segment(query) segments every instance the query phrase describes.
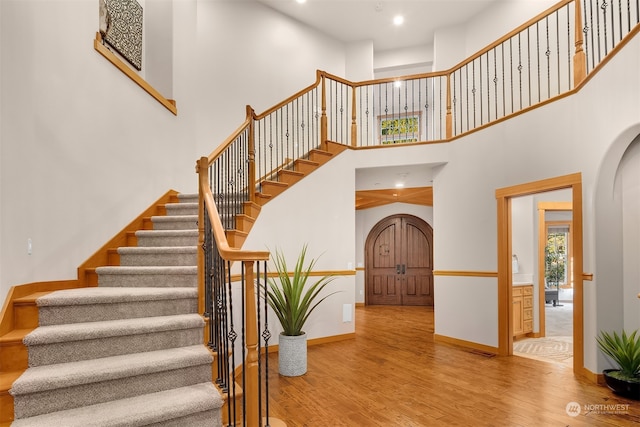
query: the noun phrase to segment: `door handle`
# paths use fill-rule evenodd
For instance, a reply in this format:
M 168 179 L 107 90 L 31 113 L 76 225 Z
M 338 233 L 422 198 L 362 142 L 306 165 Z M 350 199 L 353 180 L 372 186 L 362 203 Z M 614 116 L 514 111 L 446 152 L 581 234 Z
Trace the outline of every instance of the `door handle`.
M 396 274 L 401 274 L 401 266 L 402 265 L 398 264 L 396 266 Z
M 406 267 L 403 263 L 402 268 L 402 274 L 404 275 L 406 270 L 405 267 Z

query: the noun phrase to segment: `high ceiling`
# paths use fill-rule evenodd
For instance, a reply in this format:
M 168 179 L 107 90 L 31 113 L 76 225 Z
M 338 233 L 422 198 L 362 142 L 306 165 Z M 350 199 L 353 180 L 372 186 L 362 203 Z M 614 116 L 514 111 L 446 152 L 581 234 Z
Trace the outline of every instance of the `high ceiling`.
M 307 0 L 303 5 L 294 0 L 253 0 L 263 4 L 302 23 L 345 43 L 372 40 L 374 51 L 384 51 L 432 44 L 435 30 L 465 23 L 492 4 L 502 0 Z M 356 209 L 364 209 L 398 202 L 429 206 L 433 204 L 431 169 L 436 165 L 422 164 L 356 170 Z M 393 25 L 393 18 L 398 14 L 404 15 L 404 25 L 398 26 Z M 403 182 L 404 188 L 397 188 L 399 177 Z
M 303 4 L 298 4 L 296 0 L 256 0 L 280 12 L 339 40 L 345 42 L 373 40 L 374 51 L 381 51 L 423 45 L 431 43 L 436 29 L 465 23 L 482 10 L 498 0 L 325 0 L 308 0 Z M 404 15 L 404 25 L 398 26 L 393 25 L 393 18 L 399 14 Z

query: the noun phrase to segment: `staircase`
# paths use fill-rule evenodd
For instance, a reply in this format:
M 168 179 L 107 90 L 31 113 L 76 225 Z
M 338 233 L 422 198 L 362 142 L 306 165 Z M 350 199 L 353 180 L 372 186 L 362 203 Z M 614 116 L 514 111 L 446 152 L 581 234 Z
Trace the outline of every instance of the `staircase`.
M 42 295 L 38 294 L 15 300 L 14 314 L 24 323 L 29 310 L 37 314 L 36 328 L 25 336 L 23 342 L 29 351 L 16 353 L 8 363 L 18 368 L 28 360 L 28 369 L 14 381 L 9 392 L 13 396 L 16 427 L 29 426 L 221 426 L 222 396 L 212 383 L 213 354 L 203 345 L 204 319 L 198 314 L 197 271 L 197 196 L 180 196 L 179 203 L 166 204 L 167 217 L 151 217 L 152 230 L 140 230 L 134 234 L 139 246 L 118 248 L 110 258 L 119 260 L 119 265 L 96 268 L 98 287 L 63 290 Z M 0 337 L 0 345 L 9 343 L 13 337 Z
M 259 180 L 255 194 L 255 202 L 249 201 L 244 203 L 243 212 L 235 215 L 235 221 L 228 221 L 236 226 L 228 227 L 225 220 L 226 237 L 231 247 L 241 248 L 262 207 L 292 186 L 339 154 L 346 150 L 347 146 L 327 141 L 325 149 L 313 149 L 309 151 L 308 158 L 301 158 L 288 162 L 269 174 L 269 176 Z

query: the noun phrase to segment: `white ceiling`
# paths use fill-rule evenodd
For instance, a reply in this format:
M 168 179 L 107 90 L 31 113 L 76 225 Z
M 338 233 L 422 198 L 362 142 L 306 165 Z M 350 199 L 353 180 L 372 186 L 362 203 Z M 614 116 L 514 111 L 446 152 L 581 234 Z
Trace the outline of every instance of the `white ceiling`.
M 299 4 L 294 0 L 255 0 L 336 39 L 345 43 L 372 40 L 374 51 L 378 52 L 432 44 L 435 30 L 464 23 L 490 5 L 500 0 L 308 0 L 303 4 Z M 412 165 L 363 169 L 356 171 L 357 190 L 382 189 L 395 188 L 395 184 L 400 180 L 404 182 L 406 188 L 432 186 L 432 164 L 417 164 Z M 393 19 L 396 14 L 403 14 L 405 20 L 403 26 L 399 27 L 394 26 Z
M 299 4 L 294 0 L 256 0 L 280 12 L 339 40 L 346 43 L 360 41 L 373 40 L 374 52 L 429 44 L 433 41 L 434 33 L 437 29 L 459 24 L 466 22 L 485 8 L 499 0 L 308 0 L 303 4 Z M 398 14 L 404 15 L 404 23 L 400 28 L 393 25 L 393 17 Z

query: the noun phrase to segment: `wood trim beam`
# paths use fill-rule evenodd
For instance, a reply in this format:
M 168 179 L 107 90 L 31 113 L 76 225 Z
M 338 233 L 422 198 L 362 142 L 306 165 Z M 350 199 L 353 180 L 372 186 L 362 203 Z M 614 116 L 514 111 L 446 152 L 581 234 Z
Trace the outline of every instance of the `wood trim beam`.
M 434 276 L 441 276 L 474 277 L 498 277 L 498 272 L 490 271 L 467 271 L 445 270 L 434 270 L 433 273 Z
M 498 326 L 499 348 L 499 354 L 508 354 L 512 353 L 513 340 L 508 314 L 510 309 L 502 303 L 511 296 L 512 287 L 510 278 L 511 270 L 510 235 L 510 199 L 515 197 L 569 188 L 572 190 L 572 218 L 573 222 L 572 243 L 574 259 L 574 299 L 573 322 L 573 346 L 574 350 L 573 371 L 575 376 L 585 376 L 584 360 L 583 275 L 583 217 L 582 178 L 580 173 L 567 175 L 503 188 L 496 190 L 498 226 L 497 234 L 498 246 L 498 310 L 499 322 Z
M 94 42 L 94 49 L 115 66 L 135 83 L 139 86 L 155 99 L 173 114 L 177 116 L 177 109 L 175 100 L 168 99 L 163 96 L 152 86 L 141 77 L 130 67 L 123 61 L 121 60 L 106 47 L 102 44 L 102 38 L 99 32 L 97 32 Z
M 498 354 L 498 348 L 477 343 L 446 336 L 437 334 L 434 334 L 434 341 L 462 347 L 469 348 L 483 352 L 491 354 Z

